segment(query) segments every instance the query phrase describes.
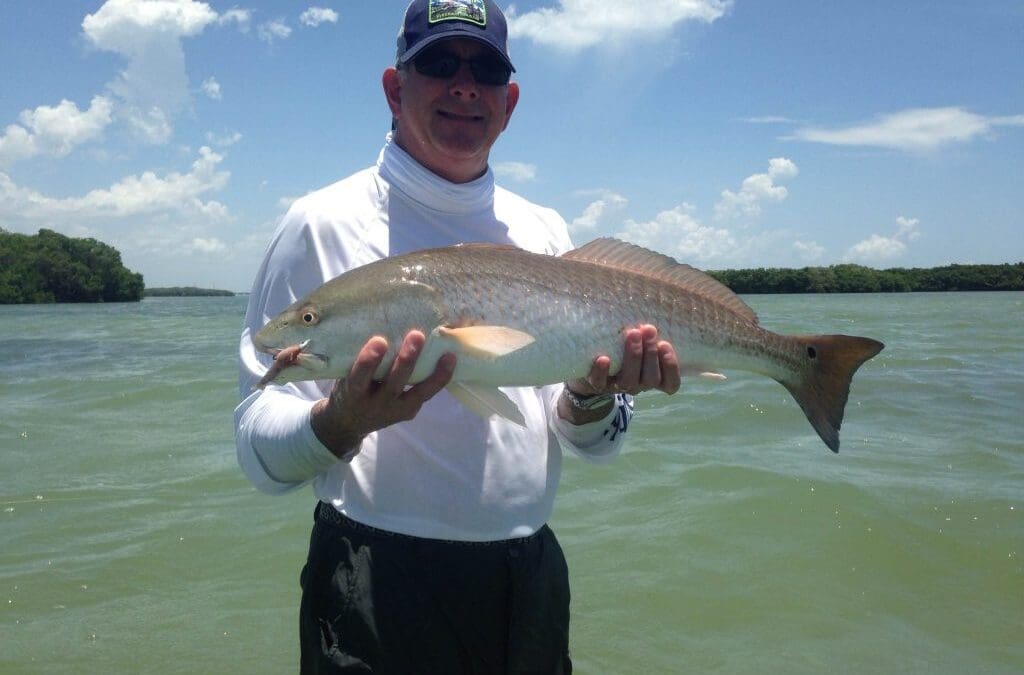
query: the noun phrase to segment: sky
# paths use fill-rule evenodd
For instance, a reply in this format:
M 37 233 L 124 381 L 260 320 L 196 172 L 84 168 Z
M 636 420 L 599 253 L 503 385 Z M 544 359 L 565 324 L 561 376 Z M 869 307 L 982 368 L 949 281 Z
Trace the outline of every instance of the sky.
M 663 252 L 703 269 L 827 265 L 851 262 L 882 268 L 1024 261 L 1024 3 L 1019 0 L 784 0 L 498 1 L 509 17 L 512 57 L 522 95 L 510 125 L 491 151 L 491 164 L 499 184 L 562 214 L 577 245 L 599 236 L 616 236 Z M 150 286 L 189 285 L 247 291 L 276 224 L 294 199 L 375 163 L 390 125 L 380 75 L 395 59 L 395 40 L 406 0 L 87 0 L 4 0 L 0 5 L 0 229 L 30 234 L 43 228 L 111 243 Z

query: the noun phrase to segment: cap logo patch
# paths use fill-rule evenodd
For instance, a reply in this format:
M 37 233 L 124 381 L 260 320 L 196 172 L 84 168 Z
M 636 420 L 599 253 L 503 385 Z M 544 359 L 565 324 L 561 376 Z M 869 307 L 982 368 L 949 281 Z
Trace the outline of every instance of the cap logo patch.
M 481 26 L 486 26 L 487 21 L 485 4 L 484 0 L 429 0 L 428 7 L 428 23 L 432 25 L 440 22 L 453 20 L 469 22 Z

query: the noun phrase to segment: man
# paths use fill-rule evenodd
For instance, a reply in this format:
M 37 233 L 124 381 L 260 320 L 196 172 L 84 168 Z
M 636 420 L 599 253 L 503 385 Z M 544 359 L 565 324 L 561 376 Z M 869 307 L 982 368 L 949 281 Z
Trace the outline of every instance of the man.
M 384 257 L 418 249 L 470 241 L 509 243 L 533 251 L 559 255 L 572 247 L 560 216 L 495 186 L 488 162 L 490 148 L 508 123 L 520 95 L 508 54 L 505 18 L 490 0 L 414 0 L 407 10 L 399 39 L 397 65 L 384 71 L 382 82 L 394 127 L 375 166 L 296 201 L 277 229 L 253 286 L 240 345 L 242 402 L 236 410 L 236 441 L 240 464 L 251 481 L 264 492 L 281 493 L 311 482 L 318 500 L 307 563 L 303 570 L 300 616 L 301 668 L 306 673 L 568 673 L 569 588 L 564 556 L 546 522 L 551 513 L 564 447 L 595 461 L 617 454 L 632 411 L 628 393 L 657 388 L 672 394 L 679 386 L 679 369 L 673 346 L 658 340 L 654 326 L 631 328 L 624 337 L 623 366 L 611 377 L 608 356 L 597 358 L 588 377 L 562 386 L 505 389 L 526 416 L 526 427 L 474 415 L 443 390 L 457 365 L 453 354 L 444 355 L 426 381 L 407 386 L 425 335 L 412 330 L 397 347 L 369 335 L 348 376 L 336 382 L 301 382 L 252 390 L 270 364 L 252 345 L 251 336 L 283 308 L 339 273 Z M 372 379 L 377 366 L 398 353 L 382 381 Z

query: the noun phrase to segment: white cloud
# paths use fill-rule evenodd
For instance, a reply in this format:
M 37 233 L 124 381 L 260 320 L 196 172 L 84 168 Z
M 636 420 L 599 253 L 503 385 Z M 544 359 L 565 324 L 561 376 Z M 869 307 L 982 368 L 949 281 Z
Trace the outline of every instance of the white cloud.
M 199 196 L 210 191 L 219 191 L 226 185 L 230 174 L 226 171 L 218 171 L 217 166 L 224 158 L 203 145 L 199 150 L 200 157 L 194 161 L 190 171 L 185 174 L 175 172 L 159 177 L 148 171 L 139 176 L 130 176 L 104 190 L 93 190 L 80 200 L 80 205 L 86 209 L 115 216 L 124 216 L 170 210 L 201 214 L 215 218 L 222 218 L 226 213 L 223 206 L 215 201 L 203 202 Z
M 300 22 L 307 26 L 316 27 L 326 22 L 335 23 L 338 21 L 339 17 L 338 13 L 332 9 L 314 6 L 311 6 L 302 13 L 299 18 Z
M 271 43 L 279 39 L 287 39 L 290 35 L 292 30 L 282 19 L 278 19 L 260 24 L 257 29 L 257 33 L 260 39 L 266 42 Z
M 907 248 L 907 242 L 917 240 L 921 234 L 917 228 L 919 220 L 915 218 L 906 218 L 902 216 L 896 218 L 897 224 L 896 232 L 889 236 L 873 234 L 867 239 L 857 243 L 849 249 L 844 256 L 845 261 L 869 264 L 884 263 L 898 258 L 904 254 Z
M 4 135 L 0 137 L 0 166 L 12 163 L 19 160 L 35 156 L 38 152 L 34 139 L 30 133 L 23 127 L 16 125 L 9 125 L 6 129 Z
M 6 174 L 0 172 L 0 217 L 9 221 L 30 224 L 55 223 L 80 224 L 105 219 L 174 214 L 197 218 L 210 222 L 223 220 L 228 217 L 227 208 L 215 200 L 203 201 L 201 196 L 208 192 L 221 190 L 225 187 L 230 176 L 229 172 L 217 170 L 223 157 L 204 145 L 187 173 L 172 172 L 160 177 L 150 171 L 126 177 L 107 188 L 93 190 L 81 197 L 57 198 L 47 196 L 33 190 L 16 186 Z
M 204 92 L 210 99 L 217 100 L 222 100 L 222 95 L 220 85 L 214 77 L 209 77 L 203 81 L 201 87 Z
M 795 251 L 800 259 L 806 262 L 811 262 L 819 260 L 825 255 L 825 248 L 813 241 L 795 241 L 792 245 L 793 250 Z
M 40 106 L 32 110 L 23 110 L 19 117 L 21 125 L 9 125 L 0 139 L 0 165 L 46 153 L 58 157 L 66 156 L 78 145 L 100 137 L 112 118 L 112 102 L 104 96 L 95 96 L 90 103 L 89 110 L 81 111 L 74 102 L 64 99 L 56 106 Z
M 215 237 L 207 238 L 197 237 L 192 240 L 192 248 L 198 252 L 207 254 L 223 252 L 227 250 L 227 246 L 221 241 Z
M 757 217 L 761 211 L 761 203 L 765 201 L 783 201 L 788 195 L 788 191 L 784 186 L 778 185 L 777 181 L 795 177 L 799 172 L 798 168 L 792 160 L 785 158 L 774 158 L 769 161 L 768 173 L 755 174 L 744 179 L 738 192 L 723 190 L 719 201 L 714 207 L 716 220 L 741 217 Z
M 151 143 L 167 143 L 173 131 L 172 118 L 186 106 L 189 97 L 182 39 L 198 35 L 208 25 L 218 20 L 218 14 L 205 3 L 192 0 L 108 0 L 95 13 L 87 15 L 82 23 L 83 34 L 95 48 L 119 54 L 127 60 L 127 65 L 107 87 L 121 103 L 116 115 L 125 121 L 139 139 Z
M 533 180 L 536 176 L 537 167 L 533 164 L 518 162 L 500 162 L 494 164 L 492 168 L 494 172 L 497 176 L 517 182 L 525 182 Z
M 242 32 L 247 32 L 249 28 L 249 24 L 251 19 L 251 11 L 242 9 L 236 7 L 221 13 L 217 20 L 218 25 L 224 25 L 233 23 L 237 25 Z
M 621 231 L 614 236 L 639 245 L 671 255 L 682 261 L 708 261 L 722 260 L 734 257 L 739 246 L 735 235 L 727 229 L 719 228 L 704 225 L 693 216 L 694 207 L 686 202 L 675 208 L 659 213 L 653 220 L 645 222 L 626 220 Z
M 582 213 L 569 224 L 569 232 L 573 235 L 581 234 L 586 235 L 595 229 L 607 212 L 623 208 L 629 202 L 626 198 L 616 193 L 609 191 L 601 191 L 601 197 L 589 203 L 584 209 Z
M 614 232 L 613 236 L 671 255 L 679 260 L 702 266 L 741 266 L 764 256 L 767 250 L 778 256 L 792 256 L 794 251 L 805 259 L 820 257 L 825 249 L 813 242 L 793 242 L 792 235 L 784 230 L 751 230 L 748 223 L 741 223 L 735 228 L 706 224 L 697 217 L 695 206 L 685 202 L 671 209 L 661 211 L 652 220 L 640 221 L 628 218 L 616 230 L 600 224 L 613 209 L 620 209 L 627 204 L 627 198 L 610 191 L 602 191 L 570 225 L 570 233 L 589 235 L 594 230 Z M 741 215 L 748 216 L 760 213 L 761 203 L 766 200 L 781 201 L 787 197 L 787 189 L 776 182 L 795 177 L 800 171 L 791 159 L 779 157 L 770 159 L 766 173 L 752 175 L 744 180 L 738 192 L 724 190 L 715 210 L 717 218 Z
M 147 109 L 132 107 L 122 111 L 122 117 L 128 123 L 136 137 L 145 142 L 156 144 L 163 144 L 168 142 L 173 133 L 173 126 L 171 116 L 162 108 L 158 106 L 152 106 Z
M 879 117 L 875 121 L 842 128 L 830 129 L 809 127 L 796 130 L 790 138 L 806 141 L 845 146 L 867 146 L 909 151 L 929 151 L 948 144 L 968 142 L 982 136 L 991 136 L 998 126 L 1024 126 L 1024 115 L 993 117 L 979 115 L 959 107 L 909 109 Z
M 797 120 L 782 116 L 769 116 L 758 116 L 743 118 L 740 121 L 753 124 L 795 124 Z
M 512 37 L 528 38 L 538 43 L 566 51 L 578 51 L 595 45 L 649 38 L 667 32 L 678 24 L 690 21 L 711 23 L 725 15 L 733 5 L 732 0 L 650 0 L 644 3 L 612 2 L 605 0 L 558 0 L 557 7 L 539 9 L 520 14 L 511 5 L 506 13 Z
M 219 147 L 229 147 L 239 142 L 244 136 L 239 132 L 235 132 L 229 133 L 219 136 L 211 132 L 207 132 L 205 136 L 207 141 L 212 145 Z
M 858 243 L 849 249 L 844 257 L 844 260 L 871 263 L 894 259 L 902 255 L 906 249 L 906 245 L 896 237 L 885 237 L 873 233 L 869 238 Z
M 103 96 L 96 96 L 91 100 L 89 109 L 81 112 L 74 103 L 65 99 L 56 107 L 40 106 L 33 111 L 23 111 L 20 116 L 23 125 L 32 131 L 38 144 L 49 147 L 54 154 L 66 155 L 74 146 L 97 137 L 111 121 L 111 102 Z
M 87 15 L 81 24 L 86 35 L 97 47 L 128 55 L 147 50 L 154 35 L 165 35 L 177 39 L 197 35 L 209 24 L 217 20 L 218 16 L 206 3 L 189 0 L 107 0 L 96 13 Z
M 896 220 L 898 225 L 897 232 L 897 236 L 912 241 L 918 239 L 920 234 L 917 228 L 920 221 L 916 218 L 907 218 L 899 215 Z

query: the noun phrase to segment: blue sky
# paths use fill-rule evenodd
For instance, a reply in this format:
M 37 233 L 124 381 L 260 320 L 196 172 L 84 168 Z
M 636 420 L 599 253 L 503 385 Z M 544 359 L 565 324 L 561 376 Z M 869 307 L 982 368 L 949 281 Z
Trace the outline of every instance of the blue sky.
M 730 267 L 824 265 L 850 261 L 881 267 L 1024 261 L 1024 4 L 1017 0 L 867 2 L 718 0 L 659 0 L 613 3 L 600 0 L 537 0 L 506 4 L 522 97 L 511 124 L 491 154 L 499 183 L 563 214 L 577 244 L 605 234 L 627 238 L 708 270 Z M 0 228 L 29 234 L 43 227 L 112 243 L 151 286 L 189 284 L 247 291 L 271 231 L 292 199 L 374 163 L 390 123 L 379 76 L 391 61 L 404 0 L 216 1 L 176 0 L 5 0 L 0 12 Z

